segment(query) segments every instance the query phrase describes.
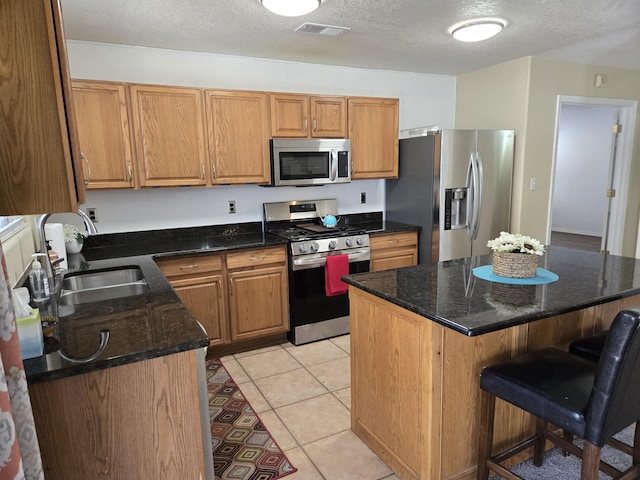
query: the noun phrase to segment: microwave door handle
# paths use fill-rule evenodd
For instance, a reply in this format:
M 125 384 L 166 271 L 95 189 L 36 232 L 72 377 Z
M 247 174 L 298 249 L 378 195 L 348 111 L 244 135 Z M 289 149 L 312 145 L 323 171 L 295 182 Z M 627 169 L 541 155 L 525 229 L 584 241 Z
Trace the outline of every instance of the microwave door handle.
M 331 149 L 331 163 L 330 167 L 331 171 L 331 175 L 330 179 L 331 181 L 335 181 L 337 177 L 338 164 L 337 155 L 337 149 Z

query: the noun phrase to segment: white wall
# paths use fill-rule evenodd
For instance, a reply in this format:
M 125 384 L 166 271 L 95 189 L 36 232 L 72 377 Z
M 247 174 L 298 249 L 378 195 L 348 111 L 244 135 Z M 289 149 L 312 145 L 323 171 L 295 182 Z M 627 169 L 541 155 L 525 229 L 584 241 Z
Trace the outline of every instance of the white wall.
M 329 66 L 230 56 L 70 41 L 67 49 L 72 78 L 219 88 L 400 98 L 400 129 L 437 124 L 444 128 L 454 128 L 456 78 L 451 76 L 433 75 Z M 360 180 L 346 185 L 299 188 L 268 188 L 253 186 L 198 188 L 163 188 L 134 191 L 87 191 L 87 202 L 83 207 L 98 208 L 98 231 L 105 233 L 262 220 L 262 202 L 337 197 L 342 214 L 384 210 L 384 180 Z M 226 214 L 228 200 L 236 200 L 238 214 Z M 360 204 L 360 192 L 367 192 L 367 204 Z
M 612 126 L 615 122 L 615 108 L 606 106 L 582 106 L 566 105 L 562 106 L 557 143 L 557 154 L 553 195 L 552 218 L 552 231 L 598 236 L 602 236 L 606 207 L 606 196 L 611 152 Z

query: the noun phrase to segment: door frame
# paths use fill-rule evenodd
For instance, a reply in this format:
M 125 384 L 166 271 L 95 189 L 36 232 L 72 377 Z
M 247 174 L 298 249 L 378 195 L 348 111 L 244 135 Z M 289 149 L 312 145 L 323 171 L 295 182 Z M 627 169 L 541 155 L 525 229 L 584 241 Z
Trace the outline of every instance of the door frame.
M 548 205 L 547 222 L 547 244 L 550 244 L 552 220 L 553 200 L 554 195 L 558 148 L 558 142 L 562 107 L 566 105 L 601 106 L 610 106 L 618 109 L 619 115 L 619 121 L 623 126 L 618 138 L 618 147 L 616 153 L 616 167 L 613 182 L 616 187 L 616 196 L 612 202 L 611 219 L 608 235 L 609 253 L 616 255 L 621 255 L 625 223 L 626 208 L 629 186 L 630 174 L 638 101 L 630 100 L 580 96 L 558 95 L 557 99 L 552 166 L 552 173 L 550 189 L 550 201 Z

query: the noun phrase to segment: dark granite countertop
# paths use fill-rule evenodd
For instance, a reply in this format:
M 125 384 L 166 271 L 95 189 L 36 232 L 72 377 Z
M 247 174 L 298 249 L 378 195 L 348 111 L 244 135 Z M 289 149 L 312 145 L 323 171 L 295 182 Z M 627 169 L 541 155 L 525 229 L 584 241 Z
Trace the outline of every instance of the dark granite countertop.
M 134 362 L 207 346 L 209 342 L 206 334 L 179 299 L 151 256 L 138 256 L 118 259 L 84 261 L 84 270 L 94 270 L 127 266 L 139 266 L 150 288 L 148 292 L 140 295 L 69 306 L 59 305 L 59 319 L 56 329 L 55 338 L 49 338 L 45 352 L 53 350 L 39 357 L 24 360 L 26 375 L 29 383 L 51 380 Z M 90 355 L 98 349 L 100 341 L 100 332 L 107 328 L 111 333 L 105 349 L 94 361 L 86 363 L 73 363 L 61 358 L 57 347 L 61 347 L 67 356 L 82 358 Z M 51 349 L 48 343 L 55 343 Z
M 56 342 L 50 352 L 40 357 L 24 361 L 28 381 L 32 383 L 55 379 L 201 347 L 208 345 L 206 335 L 175 293 L 154 260 L 163 258 L 288 244 L 286 239 L 263 233 L 261 221 L 247 223 L 95 235 L 86 238 L 81 254 L 70 255 L 68 260 L 70 272 L 84 271 L 125 266 L 140 266 L 151 289 L 146 294 L 73 306 L 59 306 L 59 321 L 56 330 Z M 354 224 L 373 233 L 415 230 L 414 226 L 382 221 L 381 211 L 368 214 L 345 215 L 341 221 Z M 62 358 L 56 349 L 60 346 L 66 354 L 75 357 L 86 357 L 98 348 L 101 329 L 110 330 L 110 337 L 105 351 L 93 361 L 86 363 L 72 363 Z
M 552 246 L 541 260 L 539 266 L 557 274 L 560 278 L 556 282 L 543 285 L 511 285 L 495 283 L 477 278 L 470 273 L 474 267 L 491 264 L 491 255 L 449 261 L 385 271 L 350 275 L 342 279 L 347 283 L 468 336 L 475 336 L 600 304 L 640 293 L 640 260 Z

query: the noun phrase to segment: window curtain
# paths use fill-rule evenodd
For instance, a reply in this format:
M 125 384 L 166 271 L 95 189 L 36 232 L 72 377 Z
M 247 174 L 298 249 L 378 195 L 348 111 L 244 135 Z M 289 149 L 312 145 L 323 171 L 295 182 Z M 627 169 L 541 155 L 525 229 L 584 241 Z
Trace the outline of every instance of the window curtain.
M 44 479 L 44 475 L 25 373 L 21 355 L 14 311 L 11 299 L 11 287 L 9 283 L 6 264 L 1 241 L 0 242 L 0 475 L 1 479 L 21 480 Z

